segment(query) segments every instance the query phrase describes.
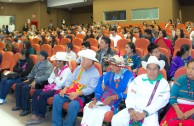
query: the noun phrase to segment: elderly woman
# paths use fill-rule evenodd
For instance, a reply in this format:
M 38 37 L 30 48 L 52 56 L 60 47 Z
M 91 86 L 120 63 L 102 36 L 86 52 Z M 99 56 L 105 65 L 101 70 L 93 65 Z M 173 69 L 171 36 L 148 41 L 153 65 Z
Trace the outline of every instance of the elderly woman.
M 66 53 L 64 52 L 57 52 L 56 55 L 52 56 L 51 59 L 56 61 L 56 66 L 53 71 L 49 78 L 48 79 L 49 84 L 43 87 L 45 88 L 43 89 L 36 90 L 32 97 L 32 117 L 25 123 L 28 125 L 33 124 L 37 124 L 44 120 L 46 112 L 47 99 L 53 96 L 54 96 L 55 93 L 57 93 L 57 90 L 60 90 L 68 78 L 71 74 L 71 70 L 70 69 L 66 63 L 68 61 L 66 57 Z
M 155 56 L 150 56 L 147 62 L 143 61 L 142 62 L 142 66 L 147 72 L 148 73 L 137 76 L 131 83 L 128 88 L 128 92 L 126 100 L 126 108 L 121 111 L 115 115 L 113 117 L 112 122 L 112 126 L 129 126 L 136 125 L 141 126 L 139 125 L 148 126 L 159 126 L 158 117 L 158 110 L 162 108 L 168 103 L 170 94 L 169 92 L 170 90 L 168 82 L 165 80 L 160 72 L 164 67 L 166 63 L 162 60 L 158 60 Z
M 180 51 L 177 52 L 176 57 L 173 58 L 171 64 L 168 75 L 171 80 L 174 80 L 173 77 L 174 79 L 174 75 L 177 69 L 183 66 L 187 65 L 188 62 L 192 59 L 190 51 L 190 46 L 187 44 L 185 44 L 181 46 Z
M 161 124 L 162 126 L 164 125 L 173 126 L 177 125 L 178 126 L 181 122 L 183 126 L 193 126 L 194 124 L 194 120 L 193 122 L 194 116 L 193 117 L 194 113 L 194 59 L 193 59 L 187 63 L 187 74 L 179 77 L 173 86 L 171 92 L 170 103 L 172 107 L 170 108 L 165 117 L 162 121 Z
M 91 102 L 84 107 L 84 114 L 82 120 L 81 125 L 94 126 L 100 126 L 102 125 L 105 113 L 111 110 L 112 109 L 117 110 L 119 102 L 120 102 L 122 98 L 126 98 L 128 82 L 129 84 L 133 79 L 133 75 L 131 72 L 124 68 L 120 68 L 122 67 L 120 65 L 124 63 L 124 58 L 121 56 L 116 55 L 109 59 L 109 60 L 111 64 L 111 71 L 105 74 L 105 76 L 101 77 L 101 78 L 95 90 L 95 97 L 92 102 Z

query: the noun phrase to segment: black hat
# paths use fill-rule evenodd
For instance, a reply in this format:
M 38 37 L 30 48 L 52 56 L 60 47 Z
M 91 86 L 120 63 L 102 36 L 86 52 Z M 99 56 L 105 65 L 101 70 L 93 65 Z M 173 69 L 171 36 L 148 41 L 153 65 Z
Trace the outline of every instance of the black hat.
M 41 50 L 38 54 L 45 57 L 46 60 L 48 56 L 48 54 L 45 50 Z

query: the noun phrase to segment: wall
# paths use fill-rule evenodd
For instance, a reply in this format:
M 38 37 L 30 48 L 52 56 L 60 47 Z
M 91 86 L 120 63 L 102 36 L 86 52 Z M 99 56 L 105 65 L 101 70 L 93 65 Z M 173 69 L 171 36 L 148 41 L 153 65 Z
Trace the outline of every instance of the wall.
M 183 22 L 190 21 L 194 22 L 194 16 L 192 16 L 192 14 L 194 11 L 194 6 L 182 6 L 181 8 L 182 12 L 182 16 L 183 20 L 182 19 Z
M 99 22 L 103 21 L 103 11 L 118 10 L 126 10 L 127 19 L 127 22 L 132 22 L 130 23 L 139 22 L 141 23 L 143 21 L 132 21 L 131 18 L 131 9 L 144 8 L 145 8 L 145 5 L 147 9 L 148 8 L 159 7 L 159 20 L 156 20 L 156 22 L 167 22 L 167 20 L 173 16 L 172 9 L 172 0 L 122 0 L 122 3 L 121 0 L 94 0 L 93 3 L 93 14 L 94 20 L 95 22 Z M 152 21 L 146 21 L 149 23 Z M 126 21 L 122 22 L 125 23 Z
M 15 16 L 15 22 L 16 30 L 17 30 L 21 31 L 23 26 L 26 21 L 27 23 L 27 19 L 32 19 L 30 20 L 38 21 L 39 28 L 47 27 L 50 20 L 53 20 L 54 24 L 54 26 L 59 26 L 57 25 L 61 24 L 63 18 L 67 19 L 66 22 L 70 24 L 71 22 L 71 17 L 69 13 L 62 9 L 56 9 L 52 8 L 50 13 L 47 13 L 47 6 L 46 2 L 41 2 L 23 3 L 4 3 L 0 2 L 0 7 L 4 6 L 3 7 L 3 9 L 0 8 L 0 17 L 1 15 L 8 16 Z M 34 18 L 32 18 L 32 14 L 37 16 Z
M 91 23 L 91 19 L 92 21 L 91 16 L 93 16 L 93 13 L 79 13 L 77 14 L 72 14 L 72 22 L 70 23 L 75 24 L 87 24 Z
M 171 19 L 174 21 L 176 21 L 177 17 L 184 18 L 182 17 L 181 17 L 180 12 L 181 8 L 180 4 L 178 0 L 172 0 L 172 10 L 173 14 L 172 18 L 168 18 Z

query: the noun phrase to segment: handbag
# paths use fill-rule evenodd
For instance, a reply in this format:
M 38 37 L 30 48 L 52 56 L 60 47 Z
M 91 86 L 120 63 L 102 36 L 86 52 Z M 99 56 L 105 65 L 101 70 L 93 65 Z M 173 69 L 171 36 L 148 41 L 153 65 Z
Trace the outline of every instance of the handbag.
M 10 73 L 6 75 L 7 79 L 15 79 L 19 77 L 21 77 L 19 76 L 21 75 L 16 72 L 10 72 Z

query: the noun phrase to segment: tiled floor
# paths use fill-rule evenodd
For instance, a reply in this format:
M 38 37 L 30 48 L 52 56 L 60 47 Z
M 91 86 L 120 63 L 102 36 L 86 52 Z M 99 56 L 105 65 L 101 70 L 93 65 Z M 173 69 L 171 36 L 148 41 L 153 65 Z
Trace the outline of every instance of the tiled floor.
M 9 94 L 6 100 L 7 102 L 2 105 L 0 105 L 0 126 L 23 126 L 25 125 L 25 121 L 29 119 L 31 115 L 31 114 L 28 115 L 24 117 L 20 117 L 19 114 L 22 111 L 18 111 L 14 112 L 11 110 L 14 105 L 15 107 L 15 99 L 14 94 Z M 38 125 L 39 126 L 51 126 L 51 115 L 52 113 L 48 111 L 46 114 L 46 116 L 45 121 Z M 78 116 L 76 123 L 76 125 L 74 126 L 80 126 L 80 120 L 81 120 Z

